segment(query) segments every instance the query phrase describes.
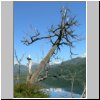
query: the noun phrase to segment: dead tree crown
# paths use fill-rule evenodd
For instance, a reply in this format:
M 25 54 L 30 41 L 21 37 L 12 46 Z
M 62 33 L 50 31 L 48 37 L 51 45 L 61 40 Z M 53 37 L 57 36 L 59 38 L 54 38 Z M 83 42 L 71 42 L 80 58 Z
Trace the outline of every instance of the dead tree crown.
M 76 20 L 76 16 L 72 17 L 71 17 L 70 13 L 71 13 L 69 9 L 62 8 L 60 12 L 61 14 L 61 21 L 60 26 L 59 24 L 56 28 L 52 25 L 49 31 L 48 30 L 49 34 L 50 35 L 46 36 L 40 37 L 40 34 L 37 29 L 35 32 L 35 35 L 31 36 L 28 38 L 25 37 L 21 42 L 22 42 L 26 45 L 28 46 L 29 45 L 39 40 L 45 39 L 49 39 L 52 44 L 53 47 L 56 43 L 57 47 L 56 52 L 57 53 L 59 49 L 60 51 L 60 46 L 65 45 L 69 47 L 70 49 L 70 56 L 74 55 L 73 51 L 72 53 L 72 48 L 74 47 L 73 43 L 82 40 L 78 38 L 79 36 L 78 34 L 74 34 L 74 32 L 73 27 L 78 25 L 78 21 Z M 54 38 L 57 38 L 55 42 L 54 39 Z M 60 40 L 59 41 L 59 42 L 56 41 Z
M 26 36 L 22 41 L 24 44 L 28 46 L 29 45 L 39 40 L 45 39 L 49 39 L 52 44 L 52 46 L 48 53 L 42 60 L 38 66 L 36 70 L 32 75 L 28 83 L 31 84 L 35 83 L 36 81 L 37 83 L 37 80 L 40 74 L 48 63 L 49 63 L 50 59 L 51 58 L 53 54 L 57 54 L 58 50 L 60 50 L 60 46 L 65 45 L 69 47 L 70 49 L 70 56 L 72 57 L 73 54 L 72 49 L 74 47 L 73 43 L 77 41 L 80 41 L 80 39 L 78 39 L 78 35 L 74 33 L 74 29 L 73 31 L 74 26 L 77 26 L 78 24 L 78 20 L 77 22 L 75 15 L 73 18 L 70 14 L 70 10 L 68 9 L 62 8 L 60 12 L 61 14 L 61 21 L 60 26 L 59 24 L 56 28 L 52 25 L 49 31 L 49 35 L 47 36 L 45 36 L 41 37 L 40 34 L 36 29 L 36 31 L 35 35 L 31 36 L 28 37 L 30 38 L 26 38 Z

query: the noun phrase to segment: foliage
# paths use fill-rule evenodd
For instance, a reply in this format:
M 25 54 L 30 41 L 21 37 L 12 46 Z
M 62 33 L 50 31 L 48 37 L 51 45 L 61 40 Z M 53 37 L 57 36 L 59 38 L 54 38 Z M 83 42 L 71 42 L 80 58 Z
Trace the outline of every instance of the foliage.
M 58 88 L 62 88 L 68 90 L 66 91 L 70 91 L 71 87 L 71 81 L 69 80 L 65 80 L 62 76 L 64 76 L 66 77 L 66 79 L 71 77 L 70 73 L 74 74 L 76 72 L 75 82 L 74 83 L 74 87 L 73 91 L 76 93 L 80 93 L 81 94 L 83 90 L 85 81 L 86 81 L 86 58 L 75 58 L 67 61 L 65 61 L 60 64 L 50 65 L 48 71 L 48 78 L 42 81 L 41 84 L 44 86 Z M 21 67 L 21 72 L 20 79 L 20 83 L 25 83 L 27 78 L 27 70 L 26 68 L 28 67 L 22 66 Z M 18 70 L 19 69 L 14 68 L 14 76 L 15 76 L 14 78 L 16 81 L 15 77 L 17 76 Z M 52 76 L 60 75 L 59 74 L 61 74 L 61 76 L 59 76 L 58 77 L 58 78 Z M 42 74 L 43 75 L 45 74 L 45 70 Z M 32 68 L 34 69 L 34 65 Z M 16 67 L 18 66 L 13 66 Z M 32 71 L 34 71 L 33 69 Z
M 71 85 L 71 79 L 74 75 L 74 73 L 76 73 L 74 85 L 74 92 L 79 93 L 81 94 L 84 88 L 84 84 L 86 83 L 86 58 L 74 58 L 74 59 L 64 62 L 63 62 L 60 64 L 50 66 L 50 67 L 48 74 L 48 78 L 42 82 L 46 84 L 47 84 L 53 87 L 63 88 L 67 88 L 68 91 L 70 91 Z M 42 75 L 44 73 L 43 71 Z
M 42 89 L 39 85 L 35 85 L 31 86 L 24 83 L 20 84 L 15 84 L 14 87 L 14 97 L 17 98 L 48 98 L 48 94 L 40 90 Z

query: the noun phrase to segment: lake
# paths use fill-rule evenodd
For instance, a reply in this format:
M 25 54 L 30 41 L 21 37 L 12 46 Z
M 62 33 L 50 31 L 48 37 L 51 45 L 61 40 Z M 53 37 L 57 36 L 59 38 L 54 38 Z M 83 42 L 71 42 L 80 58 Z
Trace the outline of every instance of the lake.
M 42 89 L 42 91 L 47 92 L 49 94 L 49 98 L 72 98 L 71 96 L 71 92 L 69 92 L 61 88 L 45 88 L 47 89 Z M 79 97 L 82 95 L 74 93 L 73 93 L 73 96 L 72 94 L 73 98 L 81 98 Z

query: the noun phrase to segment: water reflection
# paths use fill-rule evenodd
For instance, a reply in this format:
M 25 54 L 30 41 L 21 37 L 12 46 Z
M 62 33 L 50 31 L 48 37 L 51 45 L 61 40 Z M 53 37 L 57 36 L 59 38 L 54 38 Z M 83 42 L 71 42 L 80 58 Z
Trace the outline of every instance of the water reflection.
M 49 93 L 49 98 L 72 98 L 71 96 L 71 92 L 66 91 L 61 88 L 50 88 L 46 89 L 42 89 L 42 91 L 47 91 L 45 92 Z M 80 95 L 75 93 L 73 93 L 73 98 L 81 98 L 80 97 Z

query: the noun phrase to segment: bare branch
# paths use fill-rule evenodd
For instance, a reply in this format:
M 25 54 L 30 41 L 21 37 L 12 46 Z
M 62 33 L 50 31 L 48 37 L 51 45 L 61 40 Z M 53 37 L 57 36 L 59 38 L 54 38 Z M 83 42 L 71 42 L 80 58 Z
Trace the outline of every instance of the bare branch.
M 17 56 L 16 51 L 15 49 L 15 57 L 18 63 L 19 65 L 20 63 Z
M 42 75 L 39 76 L 38 82 L 45 80 L 48 76 L 48 72 L 49 68 L 45 68 L 45 75 L 44 76 Z
M 15 51 L 15 57 L 18 63 L 19 64 L 20 64 L 24 57 L 24 53 L 20 59 L 18 59 L 18 57 L 16 53 L 16 49 Z
M 26 39 L 22 40 L 21 43 L 22 41 L 25 45 L 29 45 L 36 41 L 44 39 L 49 39 L 47 38 L 55 37 L 55 35 L 43 37 L 37 37 L 41 34 L 37 34 L 34 36 L 30 37 L 30 40 Z
M 37 35 L 31 37 L 32 39 L 40 35 L 40 33 L 35 34 Z
M 66 41 L 68 43 L 71 45 L 72 45 L 72 43 L 68 37 L 68 35 L 66 33 L 64 37 L 63 37 Z
M 71 60 L 73 55 L 77 55 L 79 54 L 75 54 L 72 52 L 72 48 L 70 47 L 69 46 L 70 50 L 70 59 L 71 57 Z
M 68 29 L 65 29 L 65 33 L 69 35 L 73 33 L 75 31 L 71 29 L 70 30 L 69 32 Z
M 20 62 L 23 60 L 24 56 L 24 54 L 23 54 L 19 61 Z
M 86 86 L 84 84 L 84 89 L 82 93 L 81 98 L 85 98 L 86 96 Z
M 46 71 L 45 76 L 40 76 L 40 79 L 39 77 L 38 82 L 45 80 L 48 76 L 48 71 Z
M 76 26 L 78 25 L 78 21 L 76 20 L 76 16 L 72 17 L 69 15 L 68 10 L 69 9 L 62 9 L 61 13 L 61 17 L 62 17 L 60 25 L 56 28 L 52 27 L 54 26 L 52 24 L 50 31 L 49 29 L 49 33 L 52 33 L 52 35 L 49 34 L 48 36 L 44 36 L 40 37 L 40 33 L 37 31 L 36 30 L 36 34 L 32 36 L 31 35 L 28 40 L 28 37 L 26 40 L 25 38 L 20 42 L 22 42 L 26 45 L 28 46 L 29 45 L 39 40 L 46 39 L 50 39 L 50 41 L 52 44 L 52 48 L 51 48 L 46 56 L 40 63 L 38 68 L 35 72 L 34 74 L 33 72 L 31 79 L 30 77 L 30 82 L 31 84 L 35 82 L 43 69 L 44 69 L 46 65 L 50 60 L 50 59 L 54 54 L 55 52 L 55 54 L 58 53 L 59 49 L 60 51 L 60 46 L 65 45 L 69 47 L 70 49 L 70 56 L 72 59 L 72 55 L 77 55 L 72 52 L 72 48 L 74 47 L 73 44 L 73 42 L 80 40 L 76 37 L 79 37 L 75 34 L 76 35 L 72 34 L 75 32 L 71 29 L 75 28 L 72 26 Z M 48 71 L 46 71 L 46 74 L 39 79 L 39 81 L 44 80 L 46 79 L 48 75 Z M 56 76 L 52 76 L 50 77 L 54 77 L 56 78 L 60 76 L 54 75 Z M 56 37 L 57 38 L 53 43 L 53 39 Z M 65 40 L 64 41 L 64 42 L 61 41 Z M 69 19 L 66 19 L 67 18 Z
M 77 42 L 85 40 L 85 38 L 76 38 L 76 40 L 71 41 L 73 42 Z
M 55 33 L 56 31 L 60 30 L 60 27 L 59 27 L 55 29 L 54 30 L 54 26 L 52 25 L 50 30 L 48 31 L 54 33 L 55 35 L 59 35 Z
M 64 45 L 72 47 L 74 47 L 72 44 L 64 42 L 62 42 L 58 45 Z
M 65 23 L 66 29 L 68 29 L 73 26 L 78 26 L 78 21 L 74 19 L 77 17 L 75 15 L 72 19 L 71 17 L 70 20 Z
M 52 44 L 53 46 L 54 44 L 54 43 L 51 37 L 50 36 L 50 41 Z

